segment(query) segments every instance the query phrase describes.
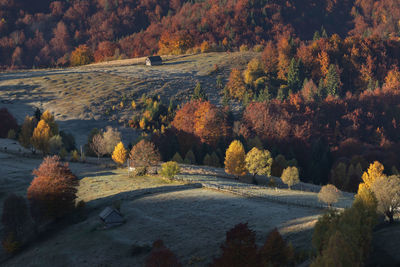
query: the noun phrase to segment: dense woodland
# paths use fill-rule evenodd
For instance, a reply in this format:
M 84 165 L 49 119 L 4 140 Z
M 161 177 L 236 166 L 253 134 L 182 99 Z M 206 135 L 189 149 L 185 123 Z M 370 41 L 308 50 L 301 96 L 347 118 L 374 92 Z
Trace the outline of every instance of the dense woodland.
M 396 0 L 383 0 L 379 1 L 367 0 L 320 1 L 312 0 L 297 1 L 225 0 L 186 1 L 176 0 L 171 1 L 139 0 L 37 0 L 34 5 L 24 0 L 1 0 L 0 5 L 0 64 L 2 68 L 25 68 L 69 65 L 72 51 L 84 44 L 91 52 L 92 59 L 99 61 L 112 58 L 130 57 L 169 52 L 181 53 L 200 46 L 205 40 L 213 49 L 234 50 L 244 44 L 250 47 L 272 41 L 274 45 L 279 44 L 282 37 L 290 37 L 304 45 L 310 40 L 338 34 L 348 50 L 353 53 L 355 57 L 340 60 L 338 54 L 342 51 L 336 47 L 313 45 L 336 58 L 331 58 L 333 64 L 338 64 L 344 75 L 348 74 L 346 60 L 354 61 L 379 77 L 385 71 L 380 69 L 375 74 L 375 69 L 382 64 L 386 67 L 394 64 L 395 56 L 394 51 L 398 50 L 398 39 L 400 32 L 400 3 Z M 376 60 L 382 55 L 391 60 L 382 63 Z

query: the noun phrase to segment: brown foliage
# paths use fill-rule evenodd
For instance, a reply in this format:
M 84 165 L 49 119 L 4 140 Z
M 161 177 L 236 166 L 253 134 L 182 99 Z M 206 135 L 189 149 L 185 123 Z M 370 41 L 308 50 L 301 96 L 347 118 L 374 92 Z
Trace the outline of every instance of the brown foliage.
M 130 152 L 130 156 L 129 157 L 131 166 L 136 167 L 144 167 L 146 168 L 158 163 L 160 160 L 160 155 L 154 144 L 152 142 L 142 139 L 144 140 L 139 141 L 132 149 Z
M 49 218 L 58 218 L 64 216 L 74 208 L 76 196 L 77 188 L 79 181 L 75 175 L 70 170 L 67 163 L 61 163 L 59 156 L 55 156 L 51 157 L 46 157 L 38 168 L 33 171 L 34 176 L 35 176 L 28 189 L 27 193 L 27 197 L 31 205 L 32 213 L 36 219 Z

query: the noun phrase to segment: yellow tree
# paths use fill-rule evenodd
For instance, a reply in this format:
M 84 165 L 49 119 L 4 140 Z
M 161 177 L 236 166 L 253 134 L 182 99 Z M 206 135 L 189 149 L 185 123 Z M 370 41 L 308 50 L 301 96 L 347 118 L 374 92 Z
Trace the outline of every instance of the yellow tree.
M 259 78 L 265 75 L 263 62 L 257 58 L 254 58 L 248 63 L 247 68 L 244 72 L 244 81 L 246 84 L 253 85 L 254 82 Z
M 59 132 L 57 122 L 56 124 L 55 119 L 54 117 L 49 110 L 47 110 L 42 114 L 41 119 L 42 120 L 43 120 L 47 123 L 50 128 L 52 136 L 53 135 L 57 135 Z
M 299 183 L 300 181 L 299 176 L 299 172 L 296 166 L 290 166 L 286 168 L 285 168 L 282 173 L 281 178 L 284 183 L 288 185 L 289 190 L 291 189 L 291 185 L 292 186 Z
M 247 154 L 245 159 L 246 165 L 247 170 L 253 175 L 253 180 L 257 174 L 260 175 L 265 175 L 269 176 L 271 173 L 271 167 L 273 160 L 271 153 L 267 150 L 261 150 L 256 147 L 253 147 Z
M 234 140 L 230 145 L 226 151 L 225 164 L 225 171 L 230 174 L 232 174 L 236 176 L 242 176 L 246 174 L 245 159 L 245 151 L 243 145 L 240 141 L 236 140 Z
M 122 142 L 119 142 L 115 147 L 114 152 L 113 150 L 112 158 L 116 164 L 117 163 L 120 166 L 122 166 L 125 162 L 127 158 L 127 154 L 128 152 L 125 148 Z
M 362 179 L 368 189 L 370 189 L 375 180 L 380 177 L 386 177 L 386 175 L 382 172 L 384 171 L 384 167 L 380 162 L 376 161 L 374 161 L 369 167 L 367 171 L 362 175 Z
M 32 145 L 33 145 L 35 149 L 42 151 L 43 155 L 49 152 L 49 141 L 51 137 L 52 136 L 50 127 L 44 120 L 40 120 L 36 128 L 34 129 L 32 137 Z

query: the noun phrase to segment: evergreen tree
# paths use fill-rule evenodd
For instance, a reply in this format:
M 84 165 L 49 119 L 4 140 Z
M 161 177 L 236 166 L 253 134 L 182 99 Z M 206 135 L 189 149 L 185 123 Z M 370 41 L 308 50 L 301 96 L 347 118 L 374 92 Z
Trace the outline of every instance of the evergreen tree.
M 196 164 L 196 159 L 194 154 L 192 150 L 189 150 L 186 154 L 184 161 L 185 164 Z
M 200 83 L 201 82 L 197 82 L 196 86 L 195 86 L 192 98 L 192 100 L 200 100 L 207 101 L 208 99 L 205 92 Z
M 184 161 L 181 156 L 177 151 L 173 157 L 172 157 L 171 161 L 173 161 L 179 163 L 184 163 Z
M 321 27 L 321 37 L 324 38 L 328 38 L 327 32 L 326 31 L 324 27 L 322 25 Z
M 319 31 L 315 31 L 313 37 L 313 41 L 319 40 L 321 38 L 320 33 Z
M 268 101 L 271 100 L 272 96 L 269 89 L 268 85 L 266 85 L 264 89 L 265 90 L 263 90 L 259 93 L 257 101 L 258 100 L 260 102 Z
M 291 89 L 292 93 L 295 93 L 302 89 L 302 82 L 301 84 L 302 79 L 301 70 L 301 60 L 297 60 L 294 58 L 292 58 L 287 76 L 287 84 L 290 91 Z
M 336 96 L 339 94 L 340 84 L 341 86 L 340 76 L 335 65 L 331 64 L 329 67 L 327 76 L 326 77 L 326 90 L 328 95 Z

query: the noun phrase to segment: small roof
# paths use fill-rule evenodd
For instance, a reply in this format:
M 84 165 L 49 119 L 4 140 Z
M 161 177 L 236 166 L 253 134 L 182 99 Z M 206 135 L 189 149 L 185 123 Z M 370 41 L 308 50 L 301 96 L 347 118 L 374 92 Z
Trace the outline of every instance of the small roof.
M 162 58 L 159 56 L 150 56 L 146 58 L 150 60 L 153 61 L 162 61 Z
M 106 207 L 99 215 L 100 218 L 104 220 L 105 219 L 111 214 L 114 212 L 115 212 L 119 215 L 121 215 L 120 212 L 119 212 L 115 209 L 110 207 Z

